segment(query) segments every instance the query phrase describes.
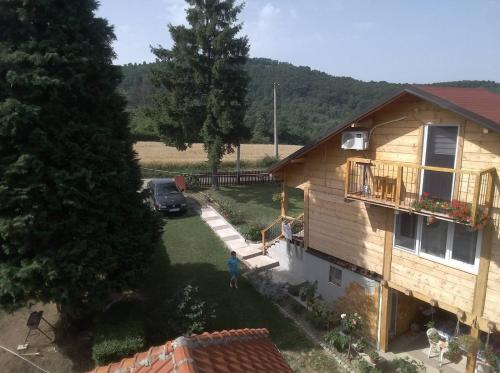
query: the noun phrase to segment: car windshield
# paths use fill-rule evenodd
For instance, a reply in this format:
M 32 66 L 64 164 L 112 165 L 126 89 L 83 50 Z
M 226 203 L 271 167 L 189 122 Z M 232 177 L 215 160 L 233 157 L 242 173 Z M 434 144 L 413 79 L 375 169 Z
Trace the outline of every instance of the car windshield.
M 158 184 L 156 187 L 156 195 L 165 195 L 173 193 L 179 193 L 179 191 L 176 185 L 174 184 L 169 183 L 165 183 L 163 184 Z

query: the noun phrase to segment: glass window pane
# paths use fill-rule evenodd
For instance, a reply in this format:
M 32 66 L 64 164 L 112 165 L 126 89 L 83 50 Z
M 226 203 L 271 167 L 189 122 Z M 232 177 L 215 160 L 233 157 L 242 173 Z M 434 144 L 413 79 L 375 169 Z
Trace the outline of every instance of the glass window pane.
M 395 245 L 405 248 L 412 251 L 415 251 L 416 234 L 417 226 L 418 216 L 404 213 L 396 214 L 395 237 L 394 241 Z
M 473 265 L 475 262 L 476 247 L 478 231 L 471 232 L 467 231 L 465 225 L 459 224 L 455 224 L 455 227 L 453 240 L 452 259 L 460 261 L 469 264 Z
M 422 225 L 421 252 L 431 255 L 433 255 L 441 258 L 445 258 L 446 254 L 446 249 L 448 226 L 448 222 L 443 221 L 439 220 L 429 225 L 426 224 L 425 217 Z

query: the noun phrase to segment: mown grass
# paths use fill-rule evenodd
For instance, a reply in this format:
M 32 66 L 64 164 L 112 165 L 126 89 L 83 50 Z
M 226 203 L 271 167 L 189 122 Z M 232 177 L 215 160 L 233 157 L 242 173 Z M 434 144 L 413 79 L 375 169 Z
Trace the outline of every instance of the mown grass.
M 274 342 L 296 372 L 338 372 L 337 364 L 321 349 L 308 340 L 306 336 L 269 301 L 258 293 L 249 282 L 242 277 L 238 291 L 230 288 L 226 265 L 228 253 L 224 245 L 198 215 L 192 215 L 170 219 L 166 223 L 163 237 L 171 266 L 164 272 L 162 262 L 167 256 L 159 251 L 155 259 L 151 280 L 156 293 L 159 298 L 175 289 L 180 289 L 188 282 L 198 286 L 201 297 L 215 305 L 216 318 L 211 320 L 207 328 L 209 331 L 240 328 L 269 328 Z
M 280 216 L 281 210 L 281 204 L 278 198 L 272 198 L 282 191 L 279 183 L 266 183 L 264 184 L 242 185 L 222 187 L 217 191 L 211 191 L 210 193 L 216 196 L 230 201 L 235 204 L 240 211 L 246 221 L 253 221 L 262 222 L 268 224 Z M 302 213 L 304 208 L 303 197 L 303 191 L 299 189 L 288 188 L 288 216 L 296 216 Z

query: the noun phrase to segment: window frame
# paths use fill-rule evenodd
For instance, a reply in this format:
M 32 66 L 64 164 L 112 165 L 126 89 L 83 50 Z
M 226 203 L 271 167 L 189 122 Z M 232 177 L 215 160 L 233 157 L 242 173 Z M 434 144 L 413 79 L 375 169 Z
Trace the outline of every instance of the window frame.
M 328 283 L 338 287 L 340 287 L 342 286 L 343 276 L 343 271 L 342 269 L 330 264 L 329 269 Z M 337 281 L 336 282 L 337 279 L 333 277 L 333 280 L 336 280 L 334 281 L 332 281 L 332 270 L 337 271 L 339 274 L 340 272 L 340 279 Z
M 460 124 L 446 123 L 441 123 L 437 124 L 424 124 L 422 151 L 421 158 L 421 165 L 424 166 L 426 165 L 427 157 L 428 133 L 428 128 L 433 126 L 436 127 L 457 127 L 457 136 L 455 148 L 454 163 L 454 170 L 457 166 L 458 156 L 458 152 L 460 136 L 461 128 Z M 423 193 L 424 179 L 424 170 L 420 172 L 419 194 L 421 197 Z M 451 190 L 450 201 L 453 197 L 453 192 L 455 188 L 456 175 L 453 174 L 452 186 Z
M 395 211 L 394 217 L 393 234 L 393 240 L 392 245 L 394 249 L 400 250 L 434 262 L 435 262 L 473 274 L 478 274 L 480 254 L 481 250 L 482 236 L 483 233 L 480 229 L 477 233 L 474 264 L 469 264 L 452 258 L 453 244 L 455 229 L 457 223 L 450 222 L 442 220 L 447 224 L 447 234 L 445 258 L 438 257 L 421 251 L 422 234 L 426 216 L 418 215 L 417 221 L 415 245 L 415 250 L 413 251 L 407 248 L 395 244 L 397 231 L 396 230 L 396 225 L 397 215 L 405 212 Z

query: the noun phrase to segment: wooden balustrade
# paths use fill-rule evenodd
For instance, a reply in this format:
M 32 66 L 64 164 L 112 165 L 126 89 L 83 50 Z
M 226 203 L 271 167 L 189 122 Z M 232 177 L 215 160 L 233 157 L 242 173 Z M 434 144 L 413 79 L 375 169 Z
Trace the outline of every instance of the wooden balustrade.
M 381 161 L 362 158 L 348 158 L 346 167 L 345 194 L 346 199 L 358 200 L 399 210 L 434 216 L 440 219 L 457 222 L 480 228 L 484 225 L 489 218 L 493 202 L 495 167 L 479 171 L 472 171 L 404 163 Z
M 262 241 L 262 248 L 265 252 L 269 246 L 278 239 L 283 237 L 282 225 L 286 221 L 291 222 L 291 227 L 292 235 L 300 234 L 304 229 L 304 215 L 303 213 L 296 217 L 285 216 L 281 216 L 271 223 L 271 224 L 261 231 Z

